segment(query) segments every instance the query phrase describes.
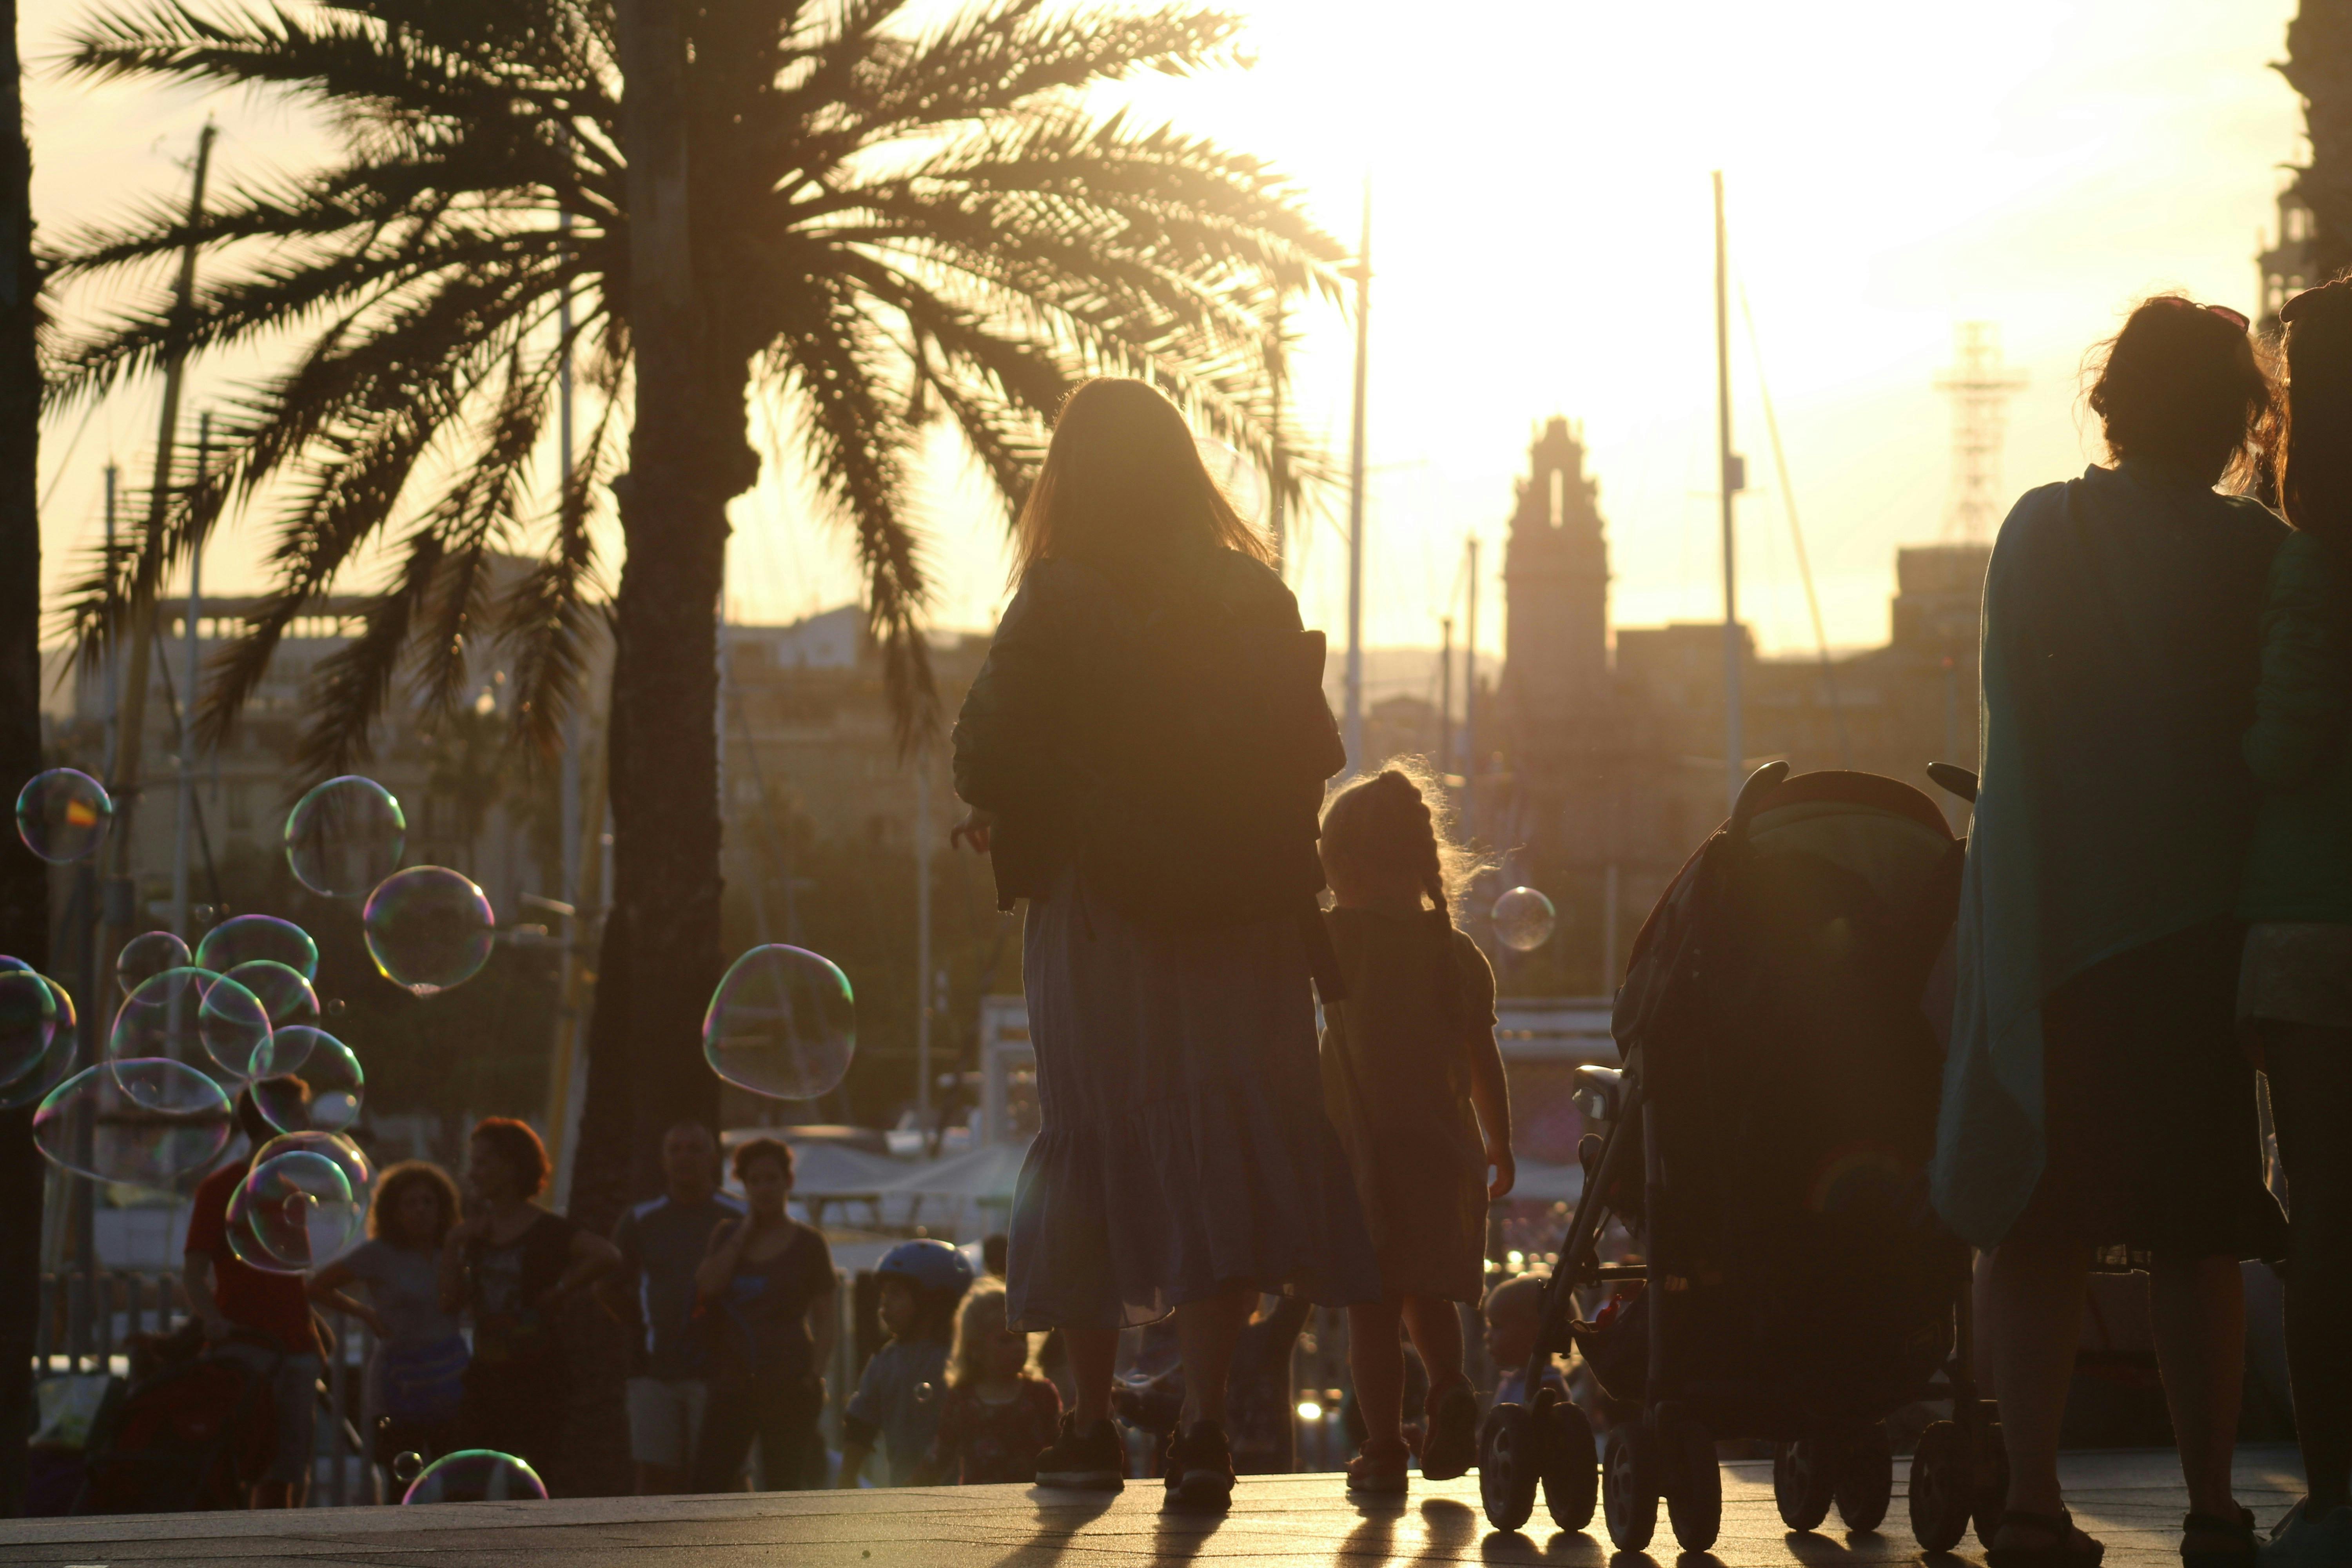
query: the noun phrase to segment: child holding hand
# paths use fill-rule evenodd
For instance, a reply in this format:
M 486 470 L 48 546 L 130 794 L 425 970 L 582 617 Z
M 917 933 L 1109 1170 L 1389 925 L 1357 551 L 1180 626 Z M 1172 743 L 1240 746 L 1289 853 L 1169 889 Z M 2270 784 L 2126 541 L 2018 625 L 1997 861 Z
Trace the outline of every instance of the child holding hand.
M 927 1484 L 1034 1483 L 1038 1454 L 1055 1438 L 1063 1409 L 1058 1391 L 1034 1366 L 1030 1335 L 1008 1326 L 1005 1290 L 1000 1282 L 985 1280 L 972 1287 L 959 1310 L 934 1447 L 919 1480 Z
M 1494 974 L 1476 945 L 1452 925 L 1450 905 L 1469 870 L 1467 855 L 1447 840 L 1412 772 L 1393 762 L 1376 775 L 1339 791 L 1324 812 L 1320 851 L 1335 905 L 1325 916 L 1346 987 L 1344 1002 L 1327 1009 L 1321 1059 L 1328 1111 L 1349 1158 L 1381 1271 L 1382 1300 L 1349 1309 L 1350 1370 L 1368 1431 L 1360 1456 L 1347 1466 L 1349 1491 L 1398 1494 L 1406 1489 L 1409 1451 L 1403 1436 L 1402 1319 L 1428 1372 L 1427 1429 L 1421 1470 L 1431 1480 L 1459 1478 L 1475 1462 L 1478 1404 L 1465 1376 L 1459 1304 L 1482 1297 L 1487 1204 L 1508 1194 L 1515 1180 L 1507 1083 L 1494 1033 Z

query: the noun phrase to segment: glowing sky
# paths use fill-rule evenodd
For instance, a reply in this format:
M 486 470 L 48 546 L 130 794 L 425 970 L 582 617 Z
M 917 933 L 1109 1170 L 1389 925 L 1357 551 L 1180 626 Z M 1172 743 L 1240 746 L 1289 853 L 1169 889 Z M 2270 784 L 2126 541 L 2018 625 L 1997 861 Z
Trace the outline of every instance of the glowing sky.
M 1556 412 L 1583 422 L 1612 534 L 1621 624 L 1717 616 L 1709 170 L 1727 172 L 1735 283 L 1749 299 L 1834 642 L 1883 639 L 1895 544 L 1937 538 L 1945 502 L 1950 413 L 1931 384 L 1959 319 L 1995 321 L 2030 387 L 2014 401 L 2005 470 L 2010 491 L 2074 472 L 2094 453 L 2078 416 L 2079 362 L 2137 295 L 2169 287 L 2251 310 L 2256 250 L 2286 163 L 2302 156 L 2299 105 L 2273 69 L 2294 0 L 1982 0 L 1969 7 L 1821 3 L 1641 5 L 1496 0 L 1454 10 L 1336 0 L 1258 0 L 1251 72 L 1137 87 L 1140 109 L 1272 156 L 1297 174 L 1327 227 L 1352 237 L 1366 177 L 1375 199 L 1368 642 L 1433 645 L 1468 530 L 1486 536 L 1492 567 L 1532 426 Z M 51 233 L 173 189 L 205 103 L 146 92 L 97 91 L 34 80 L 37 216 Z M 851 597 L 856 582 L 845 544 L 779 474 L 738 503 L 730 605 L 740 618 L 785 620 Z M 1757 490 L 1741 503 L 1742 605 L 1768 648 L 1811 643 L 1735 294 L 1735 432 Z M 926 507 L 942 626 L 985 626 L 1003 601 L 1001 531 L 945 464 Z M 145 463 L 155 392 L 137 387 L 103 405 L 72 455 L 44 524 L 50 588 L 96 536 L 102 458 Z M 1299 405 L 1344 455 L 1349 332 L 1334 313 L 1316 321 L 1300 368 Z M 223 99 L 225 164 L 300 161 L 311 133 L 287 113 Z M 1310 624 L 1344 625 L 1342 504 L 1335 496 L 1295 575 Z M 77 6 L 31 0 L 22 7 L 26 57 L 37 68 Z M 252 586 L 253 530 L 208 556 L 208 586 Z M 78 415 L 48 435 L 44 484 L 64 461 Z M 1500 617 L 1489 607 L 1481 641 L 1499 647 Z

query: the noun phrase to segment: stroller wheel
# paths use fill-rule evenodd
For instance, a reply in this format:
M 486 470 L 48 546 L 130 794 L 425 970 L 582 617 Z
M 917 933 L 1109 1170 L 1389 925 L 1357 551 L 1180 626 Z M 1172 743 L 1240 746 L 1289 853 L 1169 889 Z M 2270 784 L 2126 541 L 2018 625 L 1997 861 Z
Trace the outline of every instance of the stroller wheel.
M 1500 1403 L 1491 1408 L 1480 1430 L 1479 1481 L 1482 1503 L 1487 1521 L 1496 1531 L 1516 1531 L 1531 1517 L 1539 1474 L 1538 1436 L 1528 1410 L 1514 1403 Z
M 1980 1545 L 1989 1551 L 2002 1521 L 2009 1482 L 2008 1461 L 1999 1422 L 1979 1424 L 1977 1468 L 1978 1485 L 1972 1516 L 1973 1526 Z
M 1953 1421 L 1940 1420 L 1929 1424 L 1920 1435 L 1912 1462 L 1909 1490 L 1909 1514 L 1913 1532 L 1922 1550 L 1937 1552 L 1951 1551 L 1967 1531 L 1978 1495 L 1975 1458 L 1966 1434 Z
M 1602 1500 L 1607 1530 L 1613 1545 L 1622 1552 L 1639 1552 L 1647 1547 L 1654 1532 L 1659 1495 L 1649 1451 L 1654 1447 L 1638 1424 L 1617 1427 L 1609 1434 L 1603 1453 Z
M 1853 1433 L 1840 1447 L 1834 1498 L 1842 1521 L 1850 1531 L 1874 1531 L 1886 1515 L 1892 1496 L 1893 1459 L 1890 1441 L 1884 1422 L 1874 1423 Z
M 1686 1415 L 1675 1414 L 1660 1420 L 1660 1448 L 1668 1479 L 1665 1493 L 1669 1517 L 1676 1541 L 1685 1552 L 1697 1552 L 1709 1549 L 1719 1536 L 1722 1506 L 1721 1478 L 1712 1437 L 1702 1424 Z
M 1536 1412 L 1542 1462 L 1542 1489 L 1547 1510 L 1556 1527 L 1564 1531 L 1582 1531 L 1590 1523 L 1597 1505 L 1599 1487 L 1599 1458 L 1591 1425 L 1582 1408 L 1570 1401 L 1539 1398 Z
M 1773 1476 L 1775 1500 L 1784 1524 L 1794 1531 L 1816 1531 L 1825 1520 L 1833 1497 L 1837 1473 L 1835 1445 L 1824 1437 L 1813 1436 L 1776 1445 Z

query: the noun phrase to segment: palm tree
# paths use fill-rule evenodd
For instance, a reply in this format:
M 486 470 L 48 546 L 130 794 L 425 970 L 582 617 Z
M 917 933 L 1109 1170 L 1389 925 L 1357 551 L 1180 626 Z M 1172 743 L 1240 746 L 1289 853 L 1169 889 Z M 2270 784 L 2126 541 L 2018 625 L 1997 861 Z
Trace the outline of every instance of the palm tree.
M 599 962 L 589 1110 L 574 1200 L 601 1216 L 651 1169 L 653 1133 L 673 1119 L 712 1114 L 717 1086 L 699 1066 L 696 1024 L 719 969 L 714 652 L 729 501 L 757 479 L 747 400 L 775 399 L 796 457 L 856 542 L 870 621 L 910 742 L 936 721 L 919 624 L 927 580 L 906 500 L 917 437 L 932 421 L 950 424 L 1010 510 L 1041 452 L 1045 421 L 1076 377 L 1107 372 L 1151 375 L 1211 430 L 1265 458 L 1273 441 L 1262 322 L 1279 286 L 1330 292 L 1339 247 L 1303 216 L 1295 188 L 1263 160 L 1086 104 L 1090 87 L 1140 72 L 1189 73 L 1237 61 L 1237 17 L 1178 3 L 1150 10 L 993 0 L 925 29 L 906 22 L 903 0 L 706 0 L 685 5 L 665 64 L 684 133 L 667 148 L 624 121 L 661 101 L 657 82 L 624 89 L 622 62 L 650 58 L 621 27 L 646 0 L 394 0 L 296 9 L 150 0 L 81 26 L 66 64 L 79 77 L 262 89 L 326 111 L 341 156 L 312 174 L 246 177 L 196 222 L 159 207 L 75 238 L 57 261 L 68 282 L 160 276 L 185 245 L 204 247 L 207 280 L 185 312 L 151 302 L 59 342 L 52 368 L 59 404 L 94 395 L 181 353 L 252 344 L 285 356 L 227 420 L 210 477 L 180 484 L 153 534 L 81 584 L 70 613 L 84 652 L 103 652 L 197 528 L 232 504 L 272 519 L 272 593 L 210 670 L 200 712 L 208 734 L 230 726 L 290 619 L 373 547 L 394 563 L 358 637 L 320 672 L 300 757 L 313 776 L 358 763 L 404 680 L 431 722 L 469 694 L 468 648 L 497 640 L 515 665 L 517 741 L 544 757 L 581 695 L 583 640 L 610 615 L 614 889 Z M 604 401 L 549 504 L 530 486 L 562 366 L 575 356 Z M 611 492 L 625 549 L 608 610 L 590 526 Z M 492 552 L 523 551 L 538 563 L 502 595 L 486 585 Z M 652 145 L 658 166 L 631 168 L 627 151 Z

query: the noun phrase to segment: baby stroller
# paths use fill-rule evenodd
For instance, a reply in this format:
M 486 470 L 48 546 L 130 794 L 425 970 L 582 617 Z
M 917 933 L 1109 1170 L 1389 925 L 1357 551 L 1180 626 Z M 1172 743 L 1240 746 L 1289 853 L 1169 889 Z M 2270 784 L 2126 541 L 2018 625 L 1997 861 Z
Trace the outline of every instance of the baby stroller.
M 1934 1142 L 1942 1051 L 1921 999 L 1948 961 L 1964 848 L 1926 795 L 1892 778 L 1843 771 L 1796 776 L 1776 763 L 1750 776 L 1729 819 L 1692 858 L 1656 904 L 1637 940 L 1612 1022 L 1623 1066 L 1578 1069 L 1577 1103 L 1600 1130 L 1582 1140 L 1583 1190 L 1542 1302 L 1527 1405 L 1496 1405 L 1481 1429 L 1481 1500 L 1495 1528 L 1514 1531 L 1529 1518 L 1538 1485 L 1559 1529 L 1582 1530 L 1600 1493 L 1612 1542 L 1628 1552 L 1649 1544 L 1662 1498 L 1681 1547 L 1702 1552 L 1717 1539 L 1721 1508 L 1717 1439 L 1774 1440 L 1776 1500 L 1790 1529 L 1815 1529 L 1834 1501 L 1849 1529 L 1875 1529 L 1892 1500 L 1892 1451 L 1884 1419 L 1912 1402 L 1949 1399 L 1953 1414 L 1921 1435 L 1912 1469 L 1910 1520 L 1924 1549 L 1948 1551 L 1973 1521 L 1989 1539 L 2006 1484 L 1996 1427 L 1973 1383 L 1969 1250 L 1927 1217 L 1922 1173 Z M 1588 1413 L 1540 1384 L 1551 1356 L 1577 1349 L 1620 1415 L 1600 1460 Z M 1639 1292 L 1592 1323 L 1579 1319 L 1575 1292 L 1588 1287 Z M 1612 1218 L 1633 1238 L 1642 1262 L 1602 1263 L 1599 1245 Z M 1972 798 L 1974 776 L 1938 763 L 1930 776 Z
M 78 1515 L 236 1510 L 247 1508 L 251 1487 L 267 1474 L 277 1447 L 277 1417 L 270 1373 L 243 1360 L 205 1353 L 194 1334 L 102 1415 L 90 1438 L 86 1481 L 72 1510 Z M 254 1342 L 276 1351 L 266 1338 Z

